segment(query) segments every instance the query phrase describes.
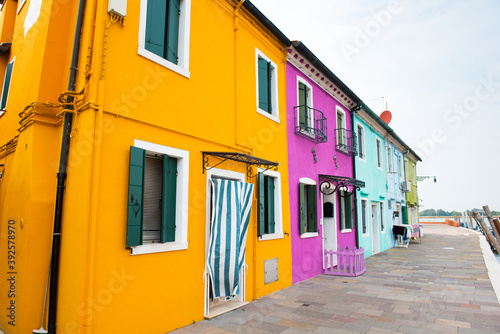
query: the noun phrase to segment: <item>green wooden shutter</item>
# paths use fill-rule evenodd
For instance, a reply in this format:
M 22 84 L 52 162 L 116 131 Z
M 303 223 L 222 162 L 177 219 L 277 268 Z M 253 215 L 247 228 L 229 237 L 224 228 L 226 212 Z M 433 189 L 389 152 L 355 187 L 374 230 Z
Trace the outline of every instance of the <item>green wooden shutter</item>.
M 306 207 L 305 198 L 306 200 L 305 184 L 301 183 L 299 183 L 299 233 L 301 234 L 305 233 L 306 229 L 307 222 L 306 219 Z
M 299 124 L 300 128 L 305 129 L 307 123 L 306 119 L 307 107 L 307 90 L 306 86 L 302 83 L 299 82 L 298 88 L 299 94 L 298 98 L 299 106 Z
M 161 242 L 170 242 L 175 241 L 175 231 L 176 227 L 175 223 L 176 217 L 176 190 L 177 178 L 177 159 L 164 155 L 163 164 L 163 181 L 162 204 L 162 215 Z
M 260 173 L 258 175 L 258 235 L 264 235 L 265 233 L 265 185 L 264 174 Z
M 273 177 L 265 176 L 266 186 L 266 202 L 267 228 L 267 233 L 271 234 L 275 232 L 275 188 L 274 181 L 275 181 Z
M 269 113 L 269 100 L 268 79 L 268 64 L 266 60 L 258 57 L 258 94 L 259 108 Z
M 179 27 L 180 5 L 180 0 L 169 0 L 168 10 L 167 29 L 167 38 L 166 59 L 171 62 L 177 64 L 178 62 L 178 43 Z
M 407 208 L 406 206 L 402 206 L 402 220 L 403 224 L 408 224 L 407 215 Z
M 128 199 L 127 228 L 126 246 L 128 247 L 142 245 L 142 239 L 143 202 L 144 182 L 145 151 L 139 148 L 130 146 L 129 184 Z
M 307 197 L 307 215 L 308 213 L 307 222 L 307 226 L 308 224 L 307 231 L 310 232 L 317 232 L 317 189 L 316 185 L 308 185 L 307 187 L 306 185 Z
M 272 71 L 271 62 L 267 62 L 267 78 L 268 100 L 268 107 L 269 107 L 268 111 L 271 115 L 272 113 Z
M 349 196 L 350 197 L 345 198 L 346 207 L 345 211 L 346 217 L 346 229 L 352 229 L 353 227 L 353 204 L 352 206 L 353 199 L 353 195 Z
M 145 48 L 150 51 L 163 58 L 165 58 L 166 25 L 167 7 L 167 1 L 163 0 L 147 0 L 147 7 L 146 29 L 145 40 Z
M 12 62 L 7 65 L 5 75 L 3 88 L 0 105 L 0 110 L 4 110 L 6 106 L 8 96 L 10 87 L 10 84 L 13 66 L 14 62 Z

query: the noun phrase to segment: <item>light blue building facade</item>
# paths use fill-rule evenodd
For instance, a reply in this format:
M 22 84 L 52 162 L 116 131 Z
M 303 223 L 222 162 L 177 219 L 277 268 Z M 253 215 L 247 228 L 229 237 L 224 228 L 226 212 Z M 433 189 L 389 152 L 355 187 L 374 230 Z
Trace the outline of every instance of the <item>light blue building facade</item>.
M 387 210 L 389 226 L 392 232 L 392 226 L 396 225 L 400 225 L 406 222 L 404 218 L 403 211 L 406 206 L 406 197 L 403 186 L 405 179 L 405 171 L 404 167 L 405 155 L 403 152 L 406 152 L 405 147 L 391 136 L 387 138 L 387 178 Z
M 362 188 L 357 196 L 357 220 L 358 246 L 365 248 L 365 257 L 381 252 L 393 246 L 393 241 L 392 226 L 388 226 L 387 193 L 387 168 L 386 141 L 384 137 L 386 132 L 383 126 L 378 122 L 379 118 L 364 104 L 354 112 L 354 127 L 357 137 L 358 155 L 355 159 L 355 178 L 365 182 L 365 188 Z

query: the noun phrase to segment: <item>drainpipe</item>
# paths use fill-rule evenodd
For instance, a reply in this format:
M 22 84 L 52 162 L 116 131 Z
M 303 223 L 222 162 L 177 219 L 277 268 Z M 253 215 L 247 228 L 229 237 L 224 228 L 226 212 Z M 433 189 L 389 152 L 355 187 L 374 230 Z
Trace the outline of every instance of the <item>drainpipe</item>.
M 72 126 L 73 114 L 66 111 L 64 119 L 59 168 L 57 175 L 57 185 L 52 242 L 52 252 L 50 274 L 49 305 L 48 316 L 48 334 L 56 334 L 56 326 L 57 308 L 60 252 L 63 203 L 68 158 L 69 154 L 70 134 Z M 70 72 L 68 88 L 69 91 L 75 91 L 76 80 L 80 48 L 80 40 L 86 0 L 80 0 L 76 24 L 75 34 Z M 69 103 L 68 109 L 73 110 L 74 108 L 71 104 L 74 100 L 73 96 L 68 96 L 67 102 Z

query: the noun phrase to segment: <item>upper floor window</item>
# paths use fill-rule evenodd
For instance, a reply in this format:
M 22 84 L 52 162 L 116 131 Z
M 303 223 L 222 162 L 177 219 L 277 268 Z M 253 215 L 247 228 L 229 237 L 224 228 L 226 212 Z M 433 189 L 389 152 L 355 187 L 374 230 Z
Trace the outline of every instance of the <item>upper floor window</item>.
M 400 155 L 402 154 L 398 155 L 398 172 L 400 179 L 403 179 L 403 175 L 402 173 L 403 169 L 402 164 L 402 155 Z
M 189 48 L 190 26 L 190 14 L 191 0 L 141 0 L 141 4 L 139 38 L 139 54 L 168 68 L 173 70 L 182 75 L 189 77 Z
M 126 246 L 132 248 L 132 254 L 140 254 L 183 249 L 187 249 L 187 224 L 188 176 L 189 152 L 159 145 L 136 140 L 135 145 L 130 148 L 129 184 L 127 230 Z
M 409 182 L 409 173 L 408 160 L 405 159 L 404 164 L 405 181 Z
M 358 150 L 359 158 L 361 159 L 365 159 L 365 155 L 364 138 L 364 129 L 362 126 L 358 125 L 357 126 L 358 145 Z
M 279 122 L 278 94 L 277 79 L 277 67 L 275 63 L 270 60 L 270 59 L 257 49 L 256 50 L 256 61 L 257 105 L 257 112 L 278 122 Z
M 377 137 L 376 140 L 376 146 L 377 162 L 377 166 L 380 168 L 382 168 L 382 147 L 381 142 Z
M 297 103 L 298 109 L 298 126 L 303 130 L 309 132 L 314 128 L 313 121 L 313 117 L 311 107 L 312 109 L 312 90 L 310 85 L 298 79 L 298 95 L 297 99 L 298 105 Z
M 4 113 L 7 103 L 7 101 L 9 93 L 12 74 L 14 63 L 14 58 L 7 66 L 6 68 L 3 86 L 2 93 L 0 101 L 0 115 Z
M 387 149 L 387 158 L 388 162 L 387 169 L 388 167 L 388 172 L 392 172 L 392 150 L 390 146 L 388 146 Z
M 347 130 L 347 126 L 346 113 L 337 105 L 336 112 L 336 130 L 335 128 L 336 136 L 336 149 L 349 155 L 357 155 L 357 151 L 356 148 L 357 144 L 356 139 L 356 135 L 355 131 Z

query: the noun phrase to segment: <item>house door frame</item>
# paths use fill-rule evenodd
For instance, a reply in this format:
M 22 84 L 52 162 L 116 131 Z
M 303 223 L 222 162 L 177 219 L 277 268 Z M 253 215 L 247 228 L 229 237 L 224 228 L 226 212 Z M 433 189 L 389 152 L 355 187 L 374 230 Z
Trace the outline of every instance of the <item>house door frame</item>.
M 337 199 L 336 192 L 329 195 L 325 195 L 321 192 L 321 204 L 322 202 L 321 211 L 321 223 L 323 227 L 322 250 L 323 248 L 323 269 L 329 268 L 333 266 L 337 265 L 337 257 L 335 256 L 332 257 L 332 263 L 326 263 L 324 253 L 325 250 L 332 247 L 327 247 L 327 239 L 333 240 L 332 244 L 335 246 L 334 249 L 329 250 L 337 250 L 338 242 L 337 230 L 339 225 L 337 218 L 338 218 L 336 201 Z M 333 203 L 333 213 L 334 217 L 324 217 L 324 203 L 329 202 Z
M 245 273 L 245 264 L 240 271 L 240 281 L 239 289 L 240 293 L 231 300 L 223 301 L 210 301 L 210 278 L 208 272 L 205 267 L 204 279 L 205 283 L 204 300 L 204 314 L 205 318 L 211 318 L 218 315 L 239 307 L 245 304 L 245 292 L 246 288 Z M 206 171 L 207 175 L 206 186 L 207 191 L 206 202 L 206 217 L 205 250 L 205 264 L 207 263 L 207 259 L 211 232 L 211 216 L 212 194 L 211 178 L 218 178 L 241 182 L 246 182 L 246 174 L 227 170 L 215 168 L 211 168 Z
M 379 203 L 375 202 L 371 202 L 371 216 L 372 238 L 372 254 L 376 254 L 380 252 L 380 234 L 379 213 L 378 211 Z

